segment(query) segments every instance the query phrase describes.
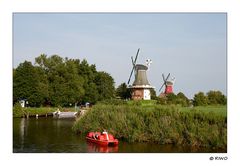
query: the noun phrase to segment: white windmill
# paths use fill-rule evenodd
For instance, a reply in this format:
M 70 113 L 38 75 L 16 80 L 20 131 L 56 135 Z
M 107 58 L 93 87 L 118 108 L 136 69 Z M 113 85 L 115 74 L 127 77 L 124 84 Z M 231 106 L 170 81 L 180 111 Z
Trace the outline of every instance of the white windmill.
M 135 79 L 132 85 L 128 87 L 132 89 L 132 99 L 135 100 L 150 100 L 151 98 L 150 88 L 151 89 L 155 88 L 153 87 L 152 87 L 148 81 L 146 71 L 147 71 L 149 67 L 152 62 L 150 59 L 147 59 L 146 62 L 147 65 L 140 64 L 136 64 L 137 59 L 138 55 L 140 49 L 138 49 L 135 59 L 133 61 L 133 57 L 131 57 L 132 61 L 133 68 L 132 68 L 128 81 L 128 85 L 129 85 L 133 71 L 134 71 L 135 75 Z

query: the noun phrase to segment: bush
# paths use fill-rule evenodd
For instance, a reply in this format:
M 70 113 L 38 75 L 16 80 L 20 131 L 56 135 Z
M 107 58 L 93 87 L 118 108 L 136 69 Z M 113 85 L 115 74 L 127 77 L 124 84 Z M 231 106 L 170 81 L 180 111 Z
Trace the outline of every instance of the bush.
M 206 95 L 202 92 L 200 92 L 194 95 L 193 104 L 194 106 L 198 106 L 215 105 L 226 105 L 227 103 L 227 99 L 225 95 L 224 95 L 219 91 L 209 91 Z
M 176 95 L 173 93 L 168 94 L 162 97 L 159 97 L 157 101 L 157 104 L 166 105 L 179 105 L 185 107 L 189 106 L 190 104 L 190 100 L 181 92 L 180 92 Z
M 13 108 L 13 117 L 21 117 L 25 115 L 25 113 L 20 103 L 19 102 L 15 103 L 15 104 Z
M 208 99 L 209 103 L 207 104 L 212 105 L 225 105 L 227 104 L 227 100 L 225 96 L 219 91 L 209 91 L 207 94 Z
M 193 104 L 195 106 L 204 106 L 208 105 L 208 100 L 207 96 L 204 96 L 206 95 L 202 92 L 200 92 L 194 95 Z

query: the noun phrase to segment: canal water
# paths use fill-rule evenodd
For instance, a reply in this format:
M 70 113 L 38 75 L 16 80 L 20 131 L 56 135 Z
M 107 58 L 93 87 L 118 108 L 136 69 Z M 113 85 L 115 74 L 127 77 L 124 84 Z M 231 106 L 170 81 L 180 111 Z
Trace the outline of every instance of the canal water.
M 104 147 L 100 146 L 90 143 L 86 142 L 85 136 L 75 134 L 71 128 L 75 120 L 73 119 L 57 119 L 50 117 L 42 117 L 37 119 L 35 118 L 13 118 L 13 152 L 16 153 L 100 153 L 98 152 L 105 153 L 163 153 L 184 153 L 195 152 L 211 152 L 211 150 L 205 149 L 193 149 L 189 147 L 185 147 L 169 145 L 163 145 L 144 143 L 129 143 L 120 141 L 119 146 L 113 147 Z

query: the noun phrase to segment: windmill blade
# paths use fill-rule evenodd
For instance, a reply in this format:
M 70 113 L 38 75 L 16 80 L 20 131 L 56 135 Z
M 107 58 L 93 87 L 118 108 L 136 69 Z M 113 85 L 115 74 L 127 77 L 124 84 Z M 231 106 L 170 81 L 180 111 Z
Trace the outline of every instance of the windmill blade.
M 165 78 L 163 73 L 162 76 L 165 84 Z
M 164 82 L 159 90 L 160 93 L 161 90 L 165 84 L 165 82 Z
M 135 68 L 136 63 L 138 55 L 140 48 L 139 48 L 136 55 L 134 62 L 132 57 L 131 57 L 133 65 L 133 67 L 130 74 L 128 81 L 128 85 L 131 79 L 132 74 Z
M 131 58 L 133 67 L 134 65 L 134 61 L 132 55 Z
M 168 79 L 170 75 L 170 73 L 169 73 L 166 78 L 165 81 L 165 83 Z
M 138 54 L 140 50 L 140 47 L 138 50 L 134 61 L 134 65 L 135 65 L 138 57 Z
M 169 73 L 166 78 L 166 80 L 164 74 L 162 74 L 162 75 L 164 82 L 159 90 L 160 92 L 164 85 L 166 86 L 166 82 L 170 75 L 170 73 Z
M 128 85 L 129 83 L 131 78 L 134 68 L 135 67 L 133 67 L 128 80 Z

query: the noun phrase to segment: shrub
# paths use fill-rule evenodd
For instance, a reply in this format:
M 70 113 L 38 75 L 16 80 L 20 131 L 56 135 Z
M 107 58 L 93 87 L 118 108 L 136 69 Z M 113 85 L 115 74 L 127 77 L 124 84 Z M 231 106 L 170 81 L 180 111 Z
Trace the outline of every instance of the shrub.
M 20 117 L 24 115 L 24 112 L 22 107 L 20 103 L 18 102 L 14 104 L 13 111 L 13 117 Z

